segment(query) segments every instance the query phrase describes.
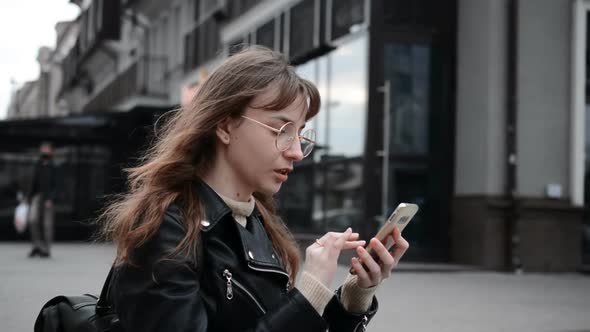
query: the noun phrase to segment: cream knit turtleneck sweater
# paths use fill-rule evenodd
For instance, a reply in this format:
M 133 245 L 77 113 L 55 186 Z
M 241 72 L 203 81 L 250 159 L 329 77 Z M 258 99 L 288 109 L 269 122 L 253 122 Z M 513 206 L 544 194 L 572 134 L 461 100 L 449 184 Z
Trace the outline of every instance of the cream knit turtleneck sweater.
M 353 313 L 363 313 L 367 311 L 371 303 L 376 290 L 377 286 L 369 288 L 360 288 L 357 284 L 357 276 L 349 274 L 343 284 L 342 290 L 341 301 L 346 310 Z M 331 290 L 313 276 L 305 271 L 303 271 L 300 276 L 297 288 L 306 298 L 315 309 L 321 315 L 334 294 Z M 237 201 L 217 193 L 228 206 L 232 210 L 232 214 L 237 223 L 246 228 L 247 218 L 253 212 L 255 205 L 255 198 L 251 196 L 247 202 Z

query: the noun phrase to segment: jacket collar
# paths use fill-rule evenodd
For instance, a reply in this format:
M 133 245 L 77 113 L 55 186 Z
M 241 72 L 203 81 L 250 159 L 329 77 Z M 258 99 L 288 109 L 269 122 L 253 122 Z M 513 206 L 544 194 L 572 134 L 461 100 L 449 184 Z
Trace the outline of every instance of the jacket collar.
M 254 214 L 248 218 L 248 222 L 246 228 L 236 224 L 242 243 L 244 256 L 250 267 L 252 268 L 251 263 L 260 267 L 273 267 L 282 270 L 282 263 L 278 255 L 275 254 L 272 243 L 263 225 L 261 217 Z
M 205 183 L 202 179 L 198 178 L 196 181 L 196 190 L 199 198 L 205 208 L 205 219 L 201 221 L 201 229 L 206 232 L 210 230 L 221 220 L 228 215 L 232 215 L 232 210 L 210 186 Z M 256 206 L 251 214 L 260 218 L 261 215 Z
M 232 213 L 230 208 L 225 203 L 210 186 L 206 184 L 203 180 L 199 178 L 195 182 L 196 189 L 199 199 L 200 199 L 205 210 L 205 218 L 201 222 L 201 229 L 206 232 L 213 228 L 225 216 Z
M 262 215 L 256 206 L 248 220 L 247 229 L 241 226 L 236 224 L 242 243 L 243 254 L 250 268 L 256 269 L 256 266 L 264 268 L 267 267 L 272 269 L 267 272 L 277 272 L 285 274 L 283 265 L 279 257 L 274 252 L 271 241 L 270 241 L 262 223 Z M 196 190 L 205 209 L 205 219 L 201 221 L 201 227 L 202 231 L 207 232 L 214 228 L 223 219 L 228 216 L 233 220 L 232 211 L 216 192 L 201 179 L 197 179 L 196 184 Z

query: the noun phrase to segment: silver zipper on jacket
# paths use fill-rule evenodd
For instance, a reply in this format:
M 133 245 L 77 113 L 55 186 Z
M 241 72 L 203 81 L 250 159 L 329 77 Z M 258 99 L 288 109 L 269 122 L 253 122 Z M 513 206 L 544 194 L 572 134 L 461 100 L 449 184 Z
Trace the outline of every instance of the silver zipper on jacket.
M 355 332 L 360 331 L 365 332 L 366 330 L 367 325 L 368 321 L 368 317 L 365 315 L 364 314 L 362 321 L 358 323 L 354 330 Z M 359 331 L 359 327 L 362 327 L 361 331 L 360 329 Z
M 289 291 L 290 285 L 290 279 L 289 275 L 285 272 L 276 270 L 254 267 L 252 264 L 248 263 L 249 268 L 253 269 L 254 270 L 264 272 L 268 272 L 280 274 L 286 276 L 288 279 L 289 280 L 286 285 L 286 291 Z
M 232 300 L 233 298 L 232 278 L 232 274 L 228 271 L 230 270 L 225 269 L 223 273 L 223 276 L 227 279 L 226 288 L 226 297 L 228 300 Z
M 232 283 L 249 296 L 250 298 L 265 315 L 266 311 L 254 296 L 240 283 L 234 279 L 233 280 L 231 272 L 227 269 L 225 269 L 222 275 L 226 278 L 227 282 L 227 287 L 226 296 L 228 300 L 232 300 L 233 298 L 233 292 Z

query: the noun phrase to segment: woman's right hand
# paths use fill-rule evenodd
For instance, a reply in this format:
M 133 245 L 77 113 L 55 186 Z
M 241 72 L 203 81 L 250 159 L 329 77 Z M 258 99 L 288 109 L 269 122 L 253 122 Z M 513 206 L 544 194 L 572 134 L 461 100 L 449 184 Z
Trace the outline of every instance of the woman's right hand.
M 315 242 L 306 249 L 306 254 L 304 270 L 309 273 L 328 288 L 330 287 L 334 278 L 337 268 L 337 264 L 339 256 L 342 250 L 349 250 L 365 245 L 365 241 L 356 241 L 359 237 L 359 233 L 353 233 L 350 227 L 344 232 L 329 232 Z

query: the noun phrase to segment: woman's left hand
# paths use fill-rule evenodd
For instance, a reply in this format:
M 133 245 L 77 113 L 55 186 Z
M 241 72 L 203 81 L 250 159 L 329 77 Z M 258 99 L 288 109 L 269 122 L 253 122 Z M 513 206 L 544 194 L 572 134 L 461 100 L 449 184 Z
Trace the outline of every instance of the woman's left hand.
M 395 228 L 391 234 L 395 243 L 394 250 L 391 252 L 388 251 L 382 242 L 375 238 L 371 239 L 370 245 L 376 253 L 378 257 L 377 261 L 368 253 L 366 249 L 360 246 L 355 249 L 360 258 L 352 257 L 352 267 L 356 273 L 357 277 L 357 285 L 361 288 L 369 288 L 379 285 L 382 281 L 390 276 L 393 269 L 398 263 L 401 258 L 409 247 L 409 243 L 402 237 L 399 229 Z

